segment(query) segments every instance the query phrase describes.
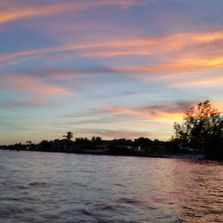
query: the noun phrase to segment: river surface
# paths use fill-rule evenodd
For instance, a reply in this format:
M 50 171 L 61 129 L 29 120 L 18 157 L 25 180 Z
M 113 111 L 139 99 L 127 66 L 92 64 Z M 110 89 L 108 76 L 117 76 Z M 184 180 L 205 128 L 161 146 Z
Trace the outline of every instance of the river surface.
M 112 222 L 118 223 L 127 222 L 138 223 L 151 222 L 186 222 L 190 223 L 195 222 L 223 222 L 223 164 L 215 162 L 206 162 L 175 159 L 157 158 L 127 157 L 104 156 L 55 153 L 25 152 L 0 151 L 0 223 L 68 223 L 97 222 L 101 223 Z

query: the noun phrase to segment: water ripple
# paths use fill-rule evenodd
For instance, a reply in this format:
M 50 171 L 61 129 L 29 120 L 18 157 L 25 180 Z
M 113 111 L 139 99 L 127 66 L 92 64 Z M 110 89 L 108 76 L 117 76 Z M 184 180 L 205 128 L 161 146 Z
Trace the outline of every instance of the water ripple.
M 1 155 L 0 166 L 0 222 L 7 223 L 46 223 L 50 222 L 61 223 L 80 223 L 84 222 L 97 223 L 136 223 L 159 222 L 170 223 L 223 222 L 223 164 L 216 162 L 195 162 L 188 160 L 162 159 L 154 158 L 120 157 L 98 156 L 51 153 L 11 152 L 3 151 Z

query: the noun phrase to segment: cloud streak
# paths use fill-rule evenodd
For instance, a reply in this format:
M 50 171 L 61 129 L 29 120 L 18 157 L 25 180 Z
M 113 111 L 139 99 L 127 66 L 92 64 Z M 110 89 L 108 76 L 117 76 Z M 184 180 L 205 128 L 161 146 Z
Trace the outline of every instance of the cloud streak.
M 27 6 L 25 5 L 29 5 L 30 1 L 23 2 L 24 6 L 19 4 L 19 2 L 14 2 L 17 7 L 13 7 L 15 6 L 9 4 L 5 4 L 5 8 L 7 8 L 7 9 L 0 11 L 0 23 L 5 23 L 22 19 L 37 17 L 49 16 L 62 13 L 66 13 L 68 11 L 76 12 L 80 12 L 107 6 L 117 6 L 122 8 L 127 9 L 130 7 L 144 3 L 146 1 L 127 0 L 129 1 L 108 0 L 104 1 L 102 0 L 98 0 L 96 1 L 73 1 L 61 3 L 61 2 L 56 1 L 52 4 L 47 4 L 47 1 L 45 2 L 46 4 L 38 6 Z M 8 6 L 13 9 L 8 9 L 9 7 Z
M 180 81 L 179 79 L 178 83 L 170 84 L 171 87 L 182 88 L 204 88 L 204 87 L 208 88 L 217 87 L 217 86 L 221 87 L 223 82 L 223 77 L 221 76 L 214 76 L 212 77 L 208 77 L 200 79 L 188 80 Z
M 73 74 L 82 74 L 86 73 L 90 74 L 101 73 L 112 73 L 129 74 L 137 78 L 147 80 L 154 80 L 175 79 L 182 73 L 207 71 L 216 70 L 221 70 L 223 66 L 223 58 L 220 50 L 219 49 L 223 44 L 223 31 L 219 30 L 214 32 L 192 33 L 181 33 L 153 38 L 147 38 L 110 40 L 106 40 L 98 42 L 85 42 L 73 44 L 22 51 L 13 52 L 0 55 L 0 61 L 4 67 L 7 64 L 15 63 L 27 60 L 38 58 L 49 60 L 49 58 L 58 55 L 60 61 L 67 54 L 74 59 L 83 58 L 95 59 L 99 58 L 103 59 L 110 58 L 126 58 L 131 57 L 148 56 L 148 58 L 157 58 L 158 62 L 147 65 L 144 64 L 131 66 L 131 65 L 123 67 L 119 65 L 101 68 L 97 70 L 92 67 L 81 69 L 72 70 Z M 214 85 L 217 81 L 214 79 L 207 81 Z M 193 86 L 202 85 L 202 82 L 198 83 Z M 203 82 L 205 86 L 207 82 L 205 79 Z M 207 55 L 207 50 L 211 53 Z M 188 85 L 192 86 L 194 85 L 189 83 Z M 164 57 L 161 61 L 160 57 Z M 49 71 L 49 75 L 53 74 Z
M 83 128 L 78 130 L 81 132 L 78 134 L 82 134 L 90 136 L 99 136 L 104 137 L 107 139 L 121 138 L 125 138 L 129 139 L 130 138 L 145 137 L 150 137 L 151 135 L 152 134 L 148 131 L 134 131 L 122 129 L 122 130 L 103 129 L 99 129 L 93 128 L 91 129 L 87 128 L 85 129 Z
M 72 92 L 71 91 L 63 87 L 58 86 L 51 84 L 44 83 L 44 82 L 39 79 L 35 78 L 36 77 L 21 75 L 14 76 L 10 76 L 6 75 L 8 76 L 0 76 L 0 78 L 1 84 L 0 82 L 1 89 L 8 89 L 15 90 L 19 91 L 26 92 L 34 93 L 40 95 L 45 95 L 49 96 L 58 95 L 68 95 Z
M 131 116 L 133 116 L 149 120 L 154 119 L 160 121 L 176 121 L 182 119 L 183 115 L 187 108 L 193 104 L 193 102 L 187 101 L 177 101 L 173 103 L 172 103 L 156 105 L 147 106 L 135 108 L 121 107 L 111 107 L 103 110 L 104 113 L 117 114 L 123 114 Z
M 165 53 L 172 53 L 182 49 L 190 46 L 194 46 L 202 44 L 209 44 L 213 43 L 217 41 L 223 41 L 223 31 L 219 30 L 221 31 L 217 31 L 198 33 L 182 33 L 163 36 L 159 37 L 149 38 L 136 38 L 132 39 L 130 38 L 107 40 L 102 40 L 98 42 L 80 42 L 72 44 L 45 48 L 22 51 L 19 51 L 2 55 L 0 55 L 0 61 L 4 61 L 11 60 L 18 57 L 22 57 L 40 55 L 51 53 L 69 52 L 76 51 L 84 56 L 95 57 L 100 57 L 98 58 L 107 57 L 136 56 L 145 55 L 159 55 Z M 220 45 L 216 44 L 216 48 Z
M 44 106 L 49 105 L 49 101 L 48 103 L 45 99 L 39 98 L 31 98 L 33 99 L 25 100 L 9 101 L 0 102 L 0 109 L 10 109 L 25 108 L 23 107 L 28 108 L 35 108 L 46 107 Z

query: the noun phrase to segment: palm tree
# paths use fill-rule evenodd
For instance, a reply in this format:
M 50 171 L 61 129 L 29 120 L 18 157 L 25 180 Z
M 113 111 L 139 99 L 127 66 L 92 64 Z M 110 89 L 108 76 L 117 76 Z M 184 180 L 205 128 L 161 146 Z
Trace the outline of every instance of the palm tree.
M 73 137 L 73 133 L 70 131 L 69 131 L 65 134 L 67 135 L 62 136 L 68 140 L 71 140 Z

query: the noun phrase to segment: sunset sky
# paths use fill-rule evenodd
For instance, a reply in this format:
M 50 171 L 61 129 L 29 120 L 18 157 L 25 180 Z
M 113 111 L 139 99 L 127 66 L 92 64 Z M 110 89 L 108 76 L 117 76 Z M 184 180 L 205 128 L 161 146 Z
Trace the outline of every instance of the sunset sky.
M 36 143 L 43 139 L 49 139 L 61 138 L 64 133 L 69 130 L 73 132 L 75 137 L 86 136 L 100 136 L 105 139 L 118 138 L 135 138 L 141 136 L 166 140 L 170 139 L 173 134 L 173 123 L 181 120 L 184 112 L 189 105 L 209 99 L 218 109 L 223 110 L 223 1 L 216 0 L 45 0 L 0 0 L 0 144 L 6 144 L 31 140 Z

